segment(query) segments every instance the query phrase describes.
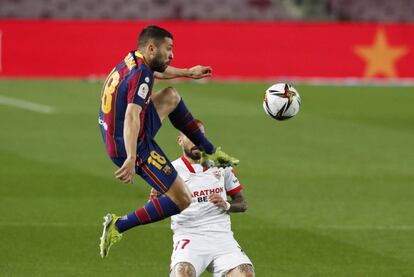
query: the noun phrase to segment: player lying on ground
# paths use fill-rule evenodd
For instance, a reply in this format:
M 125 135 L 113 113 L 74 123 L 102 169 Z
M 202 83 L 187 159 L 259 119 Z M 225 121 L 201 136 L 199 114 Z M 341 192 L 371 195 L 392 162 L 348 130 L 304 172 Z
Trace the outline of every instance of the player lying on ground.
M 188 190 L 172 165 L 154 139 L 164 119 L 168 117 L 172 124 L 179 130 L 188 136 L 205 154 L 206 159 L 212 160 L 218 164 L 237 164 L 238 160 L 231 157 L 215 147 L 201 132 L 180 96 L 174 88 L 168 87 L 152 95 L 154 77 L 162 78 L 188 77 L 197 79 L 211 76 L 211 67 L 197 66 L 187 69 L 180 69 L 169 66 L 173 56 L 173 37 L 168 31 L 156 26 L 148 26 L 141 31 L 138 40 L 138 50 L 130 52 L 122 62 L 114 68 L 105 81 L 102 93 L 99 121 L 101 131 L 107 152 L 114 163 L 121 168 L 115 172 L 115 177 L 125 183 L 133 183 L 135 174 L 139 175 L 163 196 L 148 203 L 143 207 L 122 217 L 110 214 L 104 217 L 104 228 L 100 244 L 101 256 L 105 258 L 112 244 L 121 239 L 122 233 L 129 229 L 139 225 L 151 223 L 179 213 L 190 204 L 191 196 Z
M 178 142 L 183 151 L 182 157 L 172 162 L 178 173 L 189 189 L 192 197 L 191 205 L 179 214 L 171 217 L 171 227 L 173 231 L 173 250 L 170 268 L 170 277 L 194 277 L 199 276 L 206 270 L 210 272 L 215 276 L 241 277 L 254 276 L 252 263 L 234 238 L 232 233 L 229 212 L 244 212 L 247 208 L 247 204 L 243 195 L 242 188 L 231 167 L 221 168 L 215 167 L 205 168 L 200 164 L 201 152 L 182 132 L 178 138 Z M 156 190 L 152 189 L 150 199 L 155 199 L 160 195 Z M 204 132 L 204 126 L 198 121 L 200 129 Z M 227 194 L 231 197 L 231 201 L 227 202 Z

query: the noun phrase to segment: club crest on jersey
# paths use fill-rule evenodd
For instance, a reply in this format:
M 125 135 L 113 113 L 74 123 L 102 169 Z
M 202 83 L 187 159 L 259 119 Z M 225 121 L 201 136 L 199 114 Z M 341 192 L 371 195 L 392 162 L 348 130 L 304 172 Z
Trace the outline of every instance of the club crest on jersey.
M 142 98 L 145 99 L 149 91 L 149 87 L 148 84 L 144 83 L 139 86 L 137 94 Z
M 170 175 L 172 172 L 172 170 L 170 166 L 169 165 L 165 165 L 163 169 L 162 168 L 163 172 L 167 175 Z
M 214 176 L 218 179 L 220 179 L 222 175 L 220 171 L 218 169 L 217 171 L 213 172 Z
M 149 83 L 150 80 L 149 77 L 145 77 L 145 79 L 144 79 L 146 83 Z

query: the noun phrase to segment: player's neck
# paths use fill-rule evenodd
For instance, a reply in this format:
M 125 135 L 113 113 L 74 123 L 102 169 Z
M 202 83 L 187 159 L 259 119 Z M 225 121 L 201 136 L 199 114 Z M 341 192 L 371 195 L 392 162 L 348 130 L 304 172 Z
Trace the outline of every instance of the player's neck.
M 148 59 L 147 58 L 145 52 L 144 52 L 139 49 L 135 52 L 136 56 L 137 56 L 143 59 L 144 63 L 148 66 L 146 67 L 149 67 Z

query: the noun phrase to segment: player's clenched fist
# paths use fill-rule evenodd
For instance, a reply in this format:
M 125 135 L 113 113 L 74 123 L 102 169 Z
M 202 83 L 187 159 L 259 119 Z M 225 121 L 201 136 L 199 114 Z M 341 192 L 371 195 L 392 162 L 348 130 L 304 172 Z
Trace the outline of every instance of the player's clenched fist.
M 194 79 L 199 79 L 207 77 L 210 77 L 212 73 L 212 69 L 210 66 L 206 66 L 198 65 L 189 69 L 190 73 L 189 77 L 193 78 Z
M 135 170 L 135 166 L 136 160 L 134 159 L 126 159 L 124 163 L 121 168 L 118 169 L 115 173 L 115 177 L 125 183 L 132 183 L 134 182 Z

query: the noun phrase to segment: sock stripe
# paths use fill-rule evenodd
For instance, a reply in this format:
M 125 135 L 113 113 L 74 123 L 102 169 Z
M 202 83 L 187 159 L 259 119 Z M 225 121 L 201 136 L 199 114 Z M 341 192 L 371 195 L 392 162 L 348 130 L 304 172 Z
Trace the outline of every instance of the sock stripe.
M 193 116 L 184 103 L 182 99 L 181 100 L 173 111 L 169 114 L 169 118 L 171 122 L 174 127 L 182 132 L 198 147 L 202 150 L 209 154 L 213 153 L 215 148 L 213 144 L 209 141 L 201 131 Z
M 189 133 L 190 134 L 194 133 L 194 132 L 198 131 L 202 132 L 201 131 L 196 121 L 194 120 L 193 120 L 190 122 L 184 127 L 185 131 Z
M 167 195 L 163 195 L 158 198 L 149 201 L 141 208 L 121 218 L 115 223 L 117 228 L 121 233 L 134 227 L 159 221 L 167 217 L 181 213 L 179 208 Z
M 157 177 L 149 168 L 147 165 L 143 165 L 142 167 L 144 171 L 151 179 L 159 189 L 160 190 L 163 192 L 166 192 L 168 189 Z
M 164 218 L 165 217 L 163 211 L 161 207 L 158 199 L 156 198 L 155 198 L 151 201 L 153 201 L 156 211 L 157 211 L 161 218 Z
M 151 219 L 148 213 L 145 208 L 144 206 L 143 208 L 136 211 L 135 212 L 135 213 L 139 220 L 141 224 L 146 224 L 144 223 L 150 222 Z

